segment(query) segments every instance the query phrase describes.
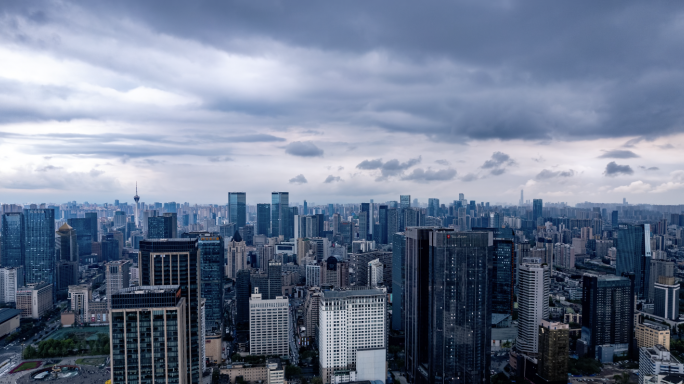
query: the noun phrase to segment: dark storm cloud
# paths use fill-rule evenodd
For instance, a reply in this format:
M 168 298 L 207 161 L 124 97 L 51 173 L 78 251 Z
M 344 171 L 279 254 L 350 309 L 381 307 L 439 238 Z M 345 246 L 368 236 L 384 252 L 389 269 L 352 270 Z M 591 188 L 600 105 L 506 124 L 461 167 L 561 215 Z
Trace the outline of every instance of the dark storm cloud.
M 637 158 L 640 156 L 629 150 L 609 150 L 611 151 L 607 151 L 598 158 L 611 158 L 618 159 Z
M 308 182 L 304 175 L 302 174 L 300 174 L 294 177 L 289 180 L 289 183 L 303 184 Z
M 364 160 L 355 167 L 364 170 L 381 170 L 381 176 L 377 177 L 375 181 L 381 181 L 386 180 L 390 177 L 403 175 L 404 171 L 405 171 L 421 162 L 422 158 L 421 156 L 411 159 L 405 162 L 401 162 L 397 159 L 393 159 L 383 163 L 382 159 Z
M 604 175 L 608 176 L 627 175 L 632 175 L 634 172 L 632 168 L 628 165 L 620 165 L 615 162 L 608 163 L 604 172 Z
M 150 83 L 195 94 L 208 111 L 236 111 L 258 117 L 279 117 L 284 121 L 306 121 L 314 124 L 329 121 L 348 121 L 360 127 L 375 126 L 391 131 L 424 134 L 438 142 L 488 139 L 571 140 L 611 137 L 641 136 L 643 132 L 664 135 L 681 132 L 684 98 L 684 71 L 680 64 L 684 58 L 679 37 L 683 32 L 681 22 L 684 6 L 679 2 L 651 3 L 609 1 L 588 5 L 582 2 L 549 3 L 541 0 L 500 2 L 442 2 L 397 4 L 388 0 L 355 6 L 347 2 L 320 2 L 306 0 L 284 4 L 279 2 L 209 1 L 200 3 L 181 1 L 97 1 L 51 2 L 18 0 L 3 2 L 4 41 L 54 52 L 59 56 L 77 53 L 59 51 L 68 39 L 34 35 L 33 30 L 42 25 L 68 29 L 84 34 L 91 32 L 78 23 L 90 19 L 96 26 L 91 33 L 108 34 L 98 26 L 123 20 L 150 29 L 154 34 L 197 42 L 224 52 L 266 57 L 273 50 L 292 49 L 296 56 L 283 58 L 290 66 L 296 67 L 310 89 L 281 100 L 243 97 L 222 89 L 201 89 L 190 75 L 188 83 L 155 69 L 135 67 L 130 59 L 112 60 L 118 55 L 99 55 L 88 49 L 78 59 L 131 75 Z M 67 108 L 0 106 L 0 120 L 65 119 L 92 115 L 87 109 L 74 106 Z M 354 63 L 377 54 L 378 66 Z M 301 56 L 301 49 L 321 54 L 313 61 Z M 389 62 L 401 65 L 381 71 L 383 54 Z M 138 36 L 121 34 L 120 38 L 135 41 Z M 125 120 L 130 114 L 110 114 Z M 68 95 L 76 90 L 59 89 Z
M 325 183 L 329 183 L 338 182 L 342 181 L 340 177 L 338 176 L 329 175 L 324 182 Z
M 403 177 L 402 176 L 402 180 L 407 180 L 419 182 L 443 181 L 452 180 L 457 174 L 456 170 L 452 169 L 437 170 L 437 171 L 429 169 L 425 170 L 421 168 L 415 168 L 412 172 Z
M 383 164 L 382 159 L 376 159 L 372 160 L 365 160 L 360 163 L 356 166 L 356 168 L 364 170 L 372 170 L 381 168 Z
M 575 172 L 573 170 L 563 171 L 553 171 L 545 169 L 538 174 L 534 177 L 538 180 L 545 180 L 554 178 L 559 177 L 570 177 L 574 176 Z
M 285 152 L 289 154 L 294 156 L 307 157 L 316 157 L 323 156 L 324 151 L 316 146 L 313 142 L 307 141 L 304 142 L 296 141 L 289 144 L 285 147 Z
M 496 168 L 507 165 L 513 165 L 515 162 L 511 159 L 509 155 L 501 152 L 493 152 L 491 159 L 487 160 L 481 167 L 485 169 Z

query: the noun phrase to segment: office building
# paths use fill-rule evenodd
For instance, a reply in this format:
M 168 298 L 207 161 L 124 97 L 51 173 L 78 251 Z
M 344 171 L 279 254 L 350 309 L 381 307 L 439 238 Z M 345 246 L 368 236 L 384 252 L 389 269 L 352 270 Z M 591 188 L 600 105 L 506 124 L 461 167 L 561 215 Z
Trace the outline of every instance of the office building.
M 612 211 L 611 214 L 611 225 L 613 229 L 619 228 L 618 227 L 618 211 Z
M 106 292 L 108 307 L 111 310 L 111 300 L 112 294 L 117 292 L 130 286 L 130 269 L 132 265 L 131 260 L 119 260 L 110 262 L 105 265 L 105 274 Z
M 205 333 L 222 333 L 224 316 L 223 315 L 224 290 L 223 283 L 225 253 L 224 240 L 221 236 L 215 233 L 207 232 L 193 232 L 184 234 L 184 237 L 197 238 L 201 257 L 201 269 L 200 273 L 201 281 L 201 297 L 206 300 L 205 315 Z
M 340 261 L 335 257 L 331 255 L 326 261 L 321 263 L 320 270 L 320 277 L 319 281 L 320 285 L 329 285 L 335 288 L 348 287 L 349 285 L 349 263 Z
M 66 294 L 70 285 L 78 284 L 80 272 L 79 271 L 79 263 L 62 260 L 58 260 L 56 264 L 56 277 L 55 288 L 57 292 L 61 295 Z
M 494 256 L 492 274 L 493 281 L 492 304 L 492 313 L 512 315 L 514 304 L 514 289 L 516 282 L 516 270 L 515 235 L 513 230 L 509 228 L 501 228 L 499 226 L 485 228 L 483 227 L 474 227 L 473 231 L 491 232 L 493 235 Z
M 439 199 L 435 198 L 429 198 L 428 201 L 427 215 L 435 217 L 440 216 L 440 206 Z
M 17 290 L 25 285 L 24 280 L 24 274 L 22 265 L 17 267 L 6 267 L 0 268 L 0 302 L 5 303 L 15 303 Z
M 633 337 L 634 311 L 634 275 L 622 276 L 604 275 L 600 276 L 585 274 L 583 278 L 582 309 L 582 339 L 588 347 L 590 356 L 594 355 L 594 347 L 609 344 L 631 344 Z
M 320 285 L 321 266 L 319 265 L 309 264 L 305 266 L 305 271 L 306 275 L 305 276 L 306 286 L 313 287 L 319 287 Z
M 242 269 L 237 272 L 235 293 L 236 305 L 236 318 L 235 320 L 236 324 L 245 323 L 249 322 L 249 299 L 251 292 L 251 274 L 249 269 Z
M 0 308 L 0 339 L 16 331 L 20 326 L 21 311 L 16 309 L 6 308 Z
M 271 209 L 271 226 L 270 237 L 276 237 L 283 236 L 284 240 L 289 240 L 292 235 L 289 232 L 289 192 L 272 192 Z
M 635 277 L 634 287 L 635 293 L 639 299 L 643 299 L 647 298 L 650 274 L 651 252 L 650 224 L 633 225 L 624 223 L 618 225 L 618 236 L 616 262 L 616 274 L 621 277 L 623 273 L 634 273 Z
M 320 372 L 324 383 L 334 383 L 333 377 L 338 374 L 347 374 L 351 371 L 356 372 L 359 361 L 357 354 L 359 350 L 370 349 L 386 348 L 386 294 L 384 290 L 376 289 L 368 290 L 334 291 L 323 291 L 319 305 L 318 341 Z
M 92 246 L 92 242 L 98 242 L 97 213 L 87 212 L 85 218 L 69 218 L 66 223 L 75 231 L 77 239 L 79 256 L 89 256 L 93 253 Z
M 89 320 L 88 318 L 89 314 L 89 304 L 92 300 L 92 286 L 89 284 L 83 284 L 79 285 L 72 285 L 68 287 L 68 298 L 70 302 L 70 309 L 75 315 L 76 321 L 82 324 Z
M 392 329 L 396 331 L 400 331 L 404 329 L 404 294 L 405 272 L 405 248 L 406 240 L 403 232 L 392 233 L 392 294 L 393 298 L 392 303 Z
M 230 241 L 226 243 L 226 255 L 225 276 L 231 278 L 235 279 L 237 271 L 247 268 L 247 254 L 246 245 L 238 231 L 235 233 Z
M 140 271 L 140 285 L 146 286 L 155 285 L 180 285 L 182 297 L 186 299 L 188 314 L 185 320 L 187 340 L 186 363 L 187 361 L 188 383 L 200 383 L 201 369 L 203 365 L 202 356 L 204 330 L 201 320 L 200 271 L 200 257 L 197 239 L 175 239 L 151 240 L 145 240 L 140 243 L 139 267 Z
M 543 221 L 543 203 L 542 199 L 533 199 L 533 219 L 535 223 L 535 225 L 540 225 L 539 220 L 541 217 Z
M 65 222 L 56 233 L 57 235 L 57 245 L 59 252 L 59 260 L 78 262 L 79 260 L 79 255 L 77 238 L 76 231 Z
M 271 215 L 270 211 L 271 209 L 270 204 L 257 204 L 257 224 L 256 235 L 264 235 L 268 237 L 269 235 L 271 223 Z
M 374 238 L 379 244 L 388 244 L 391 239 L 391 235 L 388 235 L 388 206 L 383 204 L 379 206 L 378 213 L 379 231 Z
M 516 343 L 516 349 L 527 356 L 534 357 L 538 356 L 538 342 L 539 328 L 542 319 L 549 319 L 550 270 L 549 266 L 541 263 L 540 259 L 527 258 L 519 267 L 518 320 L 518 335 Z
M 674 277 L 674 262 L 666 260 L 652 258 L 650 266 L 650 273 L 648 291 L 649 292 L 648 297 L 649 302 L 653 302 L 655 297 L 654 295 L 655 291 L 655 284 L 657 283 L 660 276 L 669 277 Z
M 24 286 L 17 289 L 16 294 L 16 309 L 21 310 L 21 318 L 29 318 L 38 319 L 53 308 L 53 288 L 52 284 L 44 282 L 38 283 L 28 283 Z
M 383 276 L 383 264 L 377 259 L 368 262 L 367 271 L 367 282 L 368 282 L 367 286 L 370 288 L 376 288 L 384 285 Z
M 356 277 L 355 286 L 370 286 L 370 281 L 366 272 L 369 263 L 377 258 L 383 267 L 383 280 L 385 285 L 391 286 L 392 276 L 392 264 L 393 252 L 375 251 L 365 251 L 363 252 L 359 252 L 353 253 L 350 257 L 351 261 L 350 264 L 352 268 L 356 273 Z
M 670 348 L 670 328 L 667 326 L 651 323 L 639 323 L 635 329 L 635 334 L 637 342 L 637 347 L 653 347 L 658 344 L 664 346 L 668 351 Z
M 282 295 L 282 263 L 273 261 L 269 261 L 266 273 L 258 274 L 253 274 L 251 280 L 252 289 L 258 288 L 261 295 L 264 300 L 271 300 Z
M 164 213 L 163 216 L 148 217 L 148 226 L 147 239 L 166 239 L 177 238 L 177 217 L 176 213 Z
M 49 284 L 53 284 L 55 279 L 55 267 L 56 263 L 55 256 L 55 229 L 54 210 L 50 209 L 24 209 L 23 214 L 25 236 L 24 245 L 24 262 L 25 280 L 27 284 L 39 283 L 44 282 Z
M 289 354 L 289 332 L 290 328 L 289 301 L 286 297 L 278 296 L 273 299 L 263 299 L 257 287 L 254 292 L 250 297 L 249 304 L 249 313 L 250 355 L 262 355 L 267 356 L 274 355 L 281 356 Z
M 1 215 L 0 218 L 2 221 L 0 228 L 1 235 L 0 238 L 0 250 L 2 253 L 2 265 L 8 267 L 16 267 L 24 265 L 25 236 L 25 232 L 23 216 L 22 212 L 9 212 Z
M 673 277 L 659 276 L 657 282 L 654 287 L 654 315 L 660 317 L 675 321 L 679 319 L 679 296 L 680 284 L 675 282 L 675 278 Z
M 307 339 L 305 341 L 307 345 L 312 345 L 317 338 L 318 332 L 319 316 L 320 300 L 323 295 L 319 287 L 312 287 L 308 289 L 305 301 L 304 315 L 305 325 L 305 335 Z
M 647 376 L 666 374 L 684 374 L 684 364 L 677 359 L 662 345 L 656 345 L 652 347 L 643 347 L 639 348 L 639 372 L 638 376 L 639 380 L 639 384 L 644 384 L 647 382 L 643 379 Z
M 551 322 L 541 319 L 538 331 L 539 349 L 539 362 L 537 371 L 537 375 L 541 378 L 543 383 L 552 384 L 563 384 L 567 383 L 568 375 L 569 339 L 569 325 L 557 322 Z
M 111 358 L 111 384 L 139 383 L 143 382 L 188 384 L 187 359 L 187 326 L 188 310 L 185 297 L 181 292 L 180 286 L 176 285 L 170 286 L 160 285 L 158 286 L 142 286 L 126 288 L 112 295 L 112 302 L 110 332 Z
M 456 232 L 452 229 L 408 227 L 406 231 L 405 294 L 404 302 L 406 370 L 409 381 L 416 383 L 432 383 L 438 380 L 456 380 L 463 383 L 488 383 L 490 378 L 491 322 L 491 272 L 493 256 L 493 234 L 485 232 Z M 453 319 L 449 325 L 443 324 L 441 319 Z
M 231 223 L 235 223 L 238 228 L 246 225 L 246 192 L 228 192 L 229 208 L 229 219 Z

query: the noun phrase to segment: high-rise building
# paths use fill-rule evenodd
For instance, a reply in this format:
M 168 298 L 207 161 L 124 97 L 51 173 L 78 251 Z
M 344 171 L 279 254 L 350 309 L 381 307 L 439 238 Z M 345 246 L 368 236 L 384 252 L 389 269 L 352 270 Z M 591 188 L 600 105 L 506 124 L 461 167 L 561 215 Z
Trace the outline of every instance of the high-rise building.
M 646 383 L 645 377 L 653 375 L 668 374 L 668 375 L 677 374 L 684 374 L 684 364 L 676 358 L 662 345 L 656 345 L 652 347 L 643 347 L 639 348 L 639 373 L 638 371 L 639 384 L 643 384 Z
M 53 309 L 53 287 L 52 283 L 41 282 L 37 283 L 29 283 L 24 286 L 17 289 L 16 294 L 16 309 L 21 310 L 21 317 L 37 319 L 41 318 L 44 314 Z
M 177 213 L 164 213 L 164 216 L 148 217 L 148 230 L 147 239 L 164 239 L 177 238 Z
M 26 283 L 30 284 L 44 282 L 49 284 L 53 284 L 55 279 L 55 267 L 56 263 L 55 256 L 55 229 L 54 210 L 50 209 L 24 209 L 23 214 L 25 237 L 24 257 L 25 279 Z
M 484 232 L 456 232 L 452 229 L 410 227 L 406 229 L 405 296 L 405 365 L 408 378 L 415 383 L 433 383 L 436 379 L 472 383 L 488 383 L 490 376 L 491 322 L 491 273 L 493 254 L 493 234 Z
M 92 300 L 92 286 L 89 284 L 81 284 L 79 285 L 72 285 L 68 287 L 68 297 L 71 305 L 70 309 L 75 315 L 77 322 L 83 324 L 88 320 L 89 310 L 89 304 Z
M 391 235 L 388 235 L 388 206 L 384 204 L 380 204 L 378 212 L 379 232 L 377 235 L 377 239 L 373 238 L 380 244 L 388 244 L 391 239 Z
M 660 259 L 652 259 L 650 265 L 650 271 L 648 291 L 648 298 L 649 302 L 653 302 L 655 297 L 654 295 L 655 291 L 655 284 L 657 283 L 660 276 L 670 277 L 674 277 L 674 262 L 666 260 Z
M 247 268 L 247 256 L 246 245 L 238 231 L 236 231 L 231 240 L 226 245 L 227 252 L 226 253 L 226 257 L 225 276 L 235 279 L 236 277 L 237 271 Z
M 306 329 L 305 330 L 308 343 L 311 344 L 316 339 L 318 334 L 319 314 L 320 302 L 322 295 L 321 289 L 318 287 L 310 287 L 308 290 L 305 302 L 304 316 Z
M 622 344 L 629 345 L 633 338 L 634 310 L 634 275 L 622 276 L 604 275 L 600 276 L 585 274 L 583 278 L 582 307 L 582 339 L 588 346 L 588 353 L 593 356 L 596 346 L 611 344 Z
M 111 379 L 111 384 L 121 384 L 145 382 L 189 384 L 187 366 L 188 354 L 187 320 L 188 316 L 187 299 L 182 293 L 179 285 L 161 286 L 138 286 L 124 289 L 112 295 L 112 308 L 110 313 Z
M 292 234 L 288 233 L 289 213 L 289 192 L 272 192 L 271 209 L 271 226 L 270 237 L 276 237 L 283 236 L 284 240 L 289 240 Z
M 146 286 L 155 285 L 180 285 L 182 297 L 184 297 L 188 306 L 188 314 L 185 321 L 187 341 L 186 363 L 187 361 L 188 383 L 199 383 L 201 378 L 200 371 L 203 364 L 201 360 L 203 344 L 199 342 L 204 335 L 200 306 L 201 297 L 200 292 L 200 267 L 201 263 L 197 239 L 175 239 L 145 240 L 140 243 L 139 265 L 140 273 L 140 285 Z
M 541 378 L 543 383 L 550 384 L 563 384 L 567 383 L 568 376 L 569 338 L 569 325 L 564 323 L 542 320 L 538 329 L 539 351 L 539 362 L 537 371 L 537 375 Z
M 262 235 L 269 236 L 269 234 L 271 223 L 271 211 L 270 204 L 257 204 L 257 228 L 256 235 Z
M 543 217 L 543 203 L 542 199 L 533 199 L 533 219 L 537 224 L 534 225 L 538 225 L 538 219 Z
M 238 228 L 246 225 L 246 192 L 228 192 L 229 208 L 229 219 L 231 223 L 235 223 Z
M 542 264 L 540 259 L 528 258 L 520 266 L 518 272 L 518 335 L 516 343 L 516 349 L 527 356 L 536 357 L 538 353 L 539 349 L 538 337 L 539 333 L 539 326 L 542 319 L 549 319 L 550 270 L 548 265 Z
M 224 294 L 223 283 L 225 251 L 224 240 L 219 234 L 210 232 L 191 232 L 183 234 L 183 237 L 197 239 L 201 258 L 201 296 L 206 300 L 205 315 L 205 333 L 221 333 L 223 328 L 223 310 Z
M 57 234 L 57 238 L 59 254 L 59 260 L 74 262 L 79 262 L 79 255 L 77 237 L 76 231 L 65 222 L 56 233 Z
M 316 265 L 310 264 L 305 266 L 305 271 L 306 275 L 305 276 L 306 286 L 313 287 L 320 287 L 321 265 Z
M 370 240 L 369 235 L 371 234 L 371 230 L 373 219 L 371 215 L 370 203 L 361 203 L 361 207 L 359 215 L 359 235 L 360 239 L 365 240 Z
M 250 354 L 267 356 L 274 355 L 282 356 L 289 354 L 289 332 L 290 328 L 289 301 L 287 297 L 279 296 L 272 299 L 263 299 L 257 287 L 254 292 L 250 297 L 249 304 L 249 314 Z
M 130 260 L 118 260 L 110 262 L 105 265 L 106 287 L 107 304 L 109 309 L 111 309 L 111 300 L 112 294 L 117 292 L 130 286 L 130 268 L 132 264 Z
M 472 231 L 485 231 L 493 233 L 494 254 L 492 275 L 493 281 L 492 304 L 492 313 L 512 315 L 514 304 L 514 288 L 516 284 L 517 264 L 515 256 L 515 235 L 513 230 L 509 228 L 492 227 L 490 228 L 475 227 Z
M 613 229 L 619 228 L 618 227 L 618 211 L 612 211 L 611 214 L 611 225 Z
M 399 232 L 392 235 L 392 293 L 393 297 L 392 304 L 392 330 L 400 331 L 404 329 L 404 304 L 405 270 L 405 248 L 406 240 L 403 232 Z
M 342 371 L 351 371 L 356 372 L 357 366 L 360 362 L 357 355 L 360 350 L 369 349 L 386 349 L 386 294 L 384 290 L 372 289 L 368 290 L 334 291 L 323 291 L 319 305 L 318 340 L 320 372 L 324 383 L 334 383 L 333 374 Z
M 670 348 L 670 330 L 669 326 L 651 323 L 638 323 L 635 329 L 635 337 L 637 341 L 637 348 L 646 347 L 652 347 L 659 344 L 664 346 L 668 351 Z
M 650 274 L 651 252 L 650 224 L 633 225 L 624 223 L 618 225 L 618 236 L 616 262 L 616 273 L 619 277 L 624 273 L 634 273 L 635 277 L 634 287 L 635 293 L 639 299 L 647 298 Z
M 2 236 L 0 236 L 0 249 L 2 252 L 2 265 L 8 267 L 16 267 L 24 265 L 25 239 L 25 230 L 24 226 L 23 213 L 19 212 L 9 212 L 1 215 L 0 218 L 2 222 L 0 227 Z
M 245 323 L 249 323 L 249 300 L 251 289 L 251 274 L 249 269 L 242 269 L 237 272 L 236 285 L 236 324 Z
M 78 284 L 80 275 L 79 266 L 79 262 L 74 262 L 62 260 L 58 260 L 56 264 L 56 274 L 55 289 L 59 294 L 63 294 L 67 293 L 68 287 L 72 285 Z
M 75 231 L 77 238 L 79 256 L 90 256 L 92 253 L 92 242 L 99 242 L 97 227 L 97 213 L 86 213 L 87 217 L 85 218 L 69 218 L 67 221 L 68 225 Z M 92 237 L 94 233 L 96 237 Z M 95 216 L 93 220 L 93 215 Z
M 347 262 L 343 262 L 331 255 L 326 261 L 321 263 L 320 270 L 321 275 L 319 281 L 321 285 L 329 285 L 335 288 L 345 287 L 349 286 L 349 266 Z
M 269 261 L 267 266 L 266 273 L 260 274 L 253 274 L 251 280 L 252 289 L 258 288 L 263 299 L 270 300 L 282 295 L 282 264 L 275 261 Z
M 679 316 L 679 298 L 680 284 L 675 282 L 675 278 L 673 277 L 659 276 L 654 288 L 654 315 L 674 321 L 678 320 Z
M 440 216 L 440 206 L 439 199 L 435 198 L 429 198 L 428 201 L 427 215 L 435 217 Z
M 306 200 L 304 200 L 303 205 L 303 210 L 302 214 L 304 215 L 308 215 L 309 214 L 308 211 L 308 204 Z
M 380 286 L 384 285 L 383 276 L 383 263 L 380 262 L 379 259 L 374 259 L 368 263 L 367 270 L 367 280 L 368 284 L 367 284 L 369 288 L 376 288 Z
M 3 303 L 16 303 L 16 294 L 18 289 L 24 286 L 24 277 L 23 266 L 16 267 L 6 267 L 0 268 L 0 301 Z
M 400 195 L 400 206 L 398 206 L 402 209 L 410 208 L 411 206 L 411 202 L 410 195 Z

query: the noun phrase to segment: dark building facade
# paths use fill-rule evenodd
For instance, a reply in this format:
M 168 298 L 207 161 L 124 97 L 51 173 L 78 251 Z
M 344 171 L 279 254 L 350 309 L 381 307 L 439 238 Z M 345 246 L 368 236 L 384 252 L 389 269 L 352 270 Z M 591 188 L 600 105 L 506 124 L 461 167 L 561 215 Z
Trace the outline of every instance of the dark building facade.
M 24 243 L 24 258 L 25 280 L 26 284 L 45 282 L 53 285 L 56 276 L 55 269 L 56 262 L 55 257 L 55 229 L 54 210 L 50 209 L 23 209 L 24 232 L 25 236 Z
M 543 203 L 542 199 L 533 199 L 533 220 L 536 224 L 538 219 L 543 217 Z
M 181 285 L 181 294 L 186 300 L 188 311 L 185 322 L 187 339 L 187 350 L 186 355 L 188 383 L 199 383 L 201 379 L 200 340 L 203 333 L 203 325 L 200 321 L 200 279 L 200 255 L 197 239 L 165 239 L 161 240 L 145 240 L 140 242 L 139 272 L 141 285 Z
M 88 256 L 92 254 L 92 242 L 98 242 L 97 232 L 97 218 L 96 213 L 93 221 L 93 213 L 86 213 L 90 217 L 82 218 L 71 218 L 67 220 L 68 225 L 73 228 L 76 233 L 79 252 L 79 256 Z M 92 237 L 94 233 L 95 237 Z
M 182 296 L 180 286 L 142 286 L 127 288 L 112 294 L 110 315 L 111 371 L 111 384 L 138 383 L 172 383 L 177 384 L 186 382 L 187 371 L 185 363 L 187 359 L 186 330 L 187 309 L 186 298 Z
M 491 274 L 493 254 L 493 235 L 487 232 L 456 232 L 451 229 L 409 227 L 406 231 L 405 333 L 406 369 L 410 381 L 417 383 L 489 383 L 490 378 L 491 322 Z
M 388 244 L 391 239 L 391 235 L 388 235 L 388 206 L 383 204 L 379 206 L 378 213 L 378 220 L 379 222 L 378 233 L 373 235 L 377 236 L 377 242 L 380 244 Z
M 246 192 L 229 192 L 228 196 L 229 202 L 229 219 L 231 223 L 235 223 L 238 228 L 246 225 Z
M 25 238 L 25 233 L 23 215 L 21 212 L 3 213 L 1 217 L 2 223 L 2 235 L 0 238 L 0 250 L 2 253 L 2 265 L 10 267 L 24 266 Z
M 271 224 L 270 237 L 284 236 L 284 240 L 289 240 L 292 235 L 288 233 L 289 227 L 289 192 L 272 192 L 271 211 Z
M 175 213 L 166 213 L 162 216 L 150 217 L 148 219 L 148 228 L 147 239 L 169 239 L 177 237 L 177 217 Z
M 513 230 L 509 228 L 482 228 L 474 227 L 473 231 L 477 232 L 481 231 L 492 232 L 494 240 L 493 243 L 494 248 L 493 259 L 492 281 L 493 285 L 492 294 L 492 313 L 512 315 L 514 304 L 514 290 L 516 282 L 515 236 Z
M 274 261 L 269 261 L 268 264 L 267 273 L 257 274 L 251 274 L 251 281 L 250 294 L 254 292 L 254 288 L 258 288 L 263 300 L 273 300 L 278 296 L 282 296 L 282 264 Z M 250 311 L 247 307 L 247 313 Z
M 634 287 L 635 293 L 640 300 L 648 297 L 648 288 L 651 284 L 650 279 L 651 250 L 650 237 L 650 224 L 633 225 L 624 223 L 618 225 L 618 233 L 616 263 L 616 274 L 620 276 L 625 273 L 634 273 L 635 277 Z
M 236 292 L 235 296 L 236 302 L 236 323 L 249 323 L 249 299 L 251 292 L 251 274 L 249 269 L 242 269 L 237 272 L 236 283 Z
M 396 331 L 400 331 L 404 329 L 404 309 L 405 305 L 404 301 L 405 269 L 405 251 L 406 240 L 403 232 L 392 234 L 392 299 L 392 329 Z
M 566 384 L 568 379 L 569 333 L 569 326 L 566 324 L 546 321 L 542 319 L 539 329 L 538 339 L 539 341 L 539 352 L 540 356 L 538 365 L 537 374 L 541 380 L 541 384 Z
M 197 239 L 201 258 L 201 269 L 200 273 L 201 285 L 201 296 L 206 300 L 205 307 L 205 333 L 222 333 L 224 316 L 223 306 L 224 298 L 223 280 L 224 268 L 223 264 L 225 256 L 224 240 L 219 234 L 210 232 L 191 232 L 183 234 L 183 238 Z
M 582 319 L 582 339 L 589 348 L 589 353 L 592 357 L 596 346 L 608 344 L 631 344 L 633 336 L 634 310 L 634 275 L 624 276 L 604 275 L 600 276 L 585 274 L 583 278 Z
M 269 236 L 269 233 L 271 224 L 270 215 L 271 217 L 270 209 L 271 211 L 270 204 L 257 204 L 257 226 L 256 235 L 262 235 Z

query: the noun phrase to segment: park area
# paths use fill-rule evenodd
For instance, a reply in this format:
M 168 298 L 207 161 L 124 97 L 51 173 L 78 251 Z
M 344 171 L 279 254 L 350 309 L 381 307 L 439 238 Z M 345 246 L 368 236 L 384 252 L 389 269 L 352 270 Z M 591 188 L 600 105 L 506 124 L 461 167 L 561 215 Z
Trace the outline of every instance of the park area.
M 84 355 L 104 355 L 109 354 L 109 340 L 108 327 L 75 327 L 73 328 L 62 328 L 57 330 L 53 333 L 45 340 L 40 342 L 37 348 L 31 346 L 25 347 L 23 357 L 26 359 L 41 358 L 47 358 L 71 356 Z
M 10 373 L 11 374 L 37 368 L 43 363 L 39 361 L 27 361 L 22 363 L 13 369 Z
M 54 339 L 55 340 L 63 340 L 71 338 L 77 341 L 94 341 L 98 340 L 98 334 L 109 335 L 109 327 L 68 327 L 66 328 L 62 328 L 57 330 L 48 336 L 46 340 Z

